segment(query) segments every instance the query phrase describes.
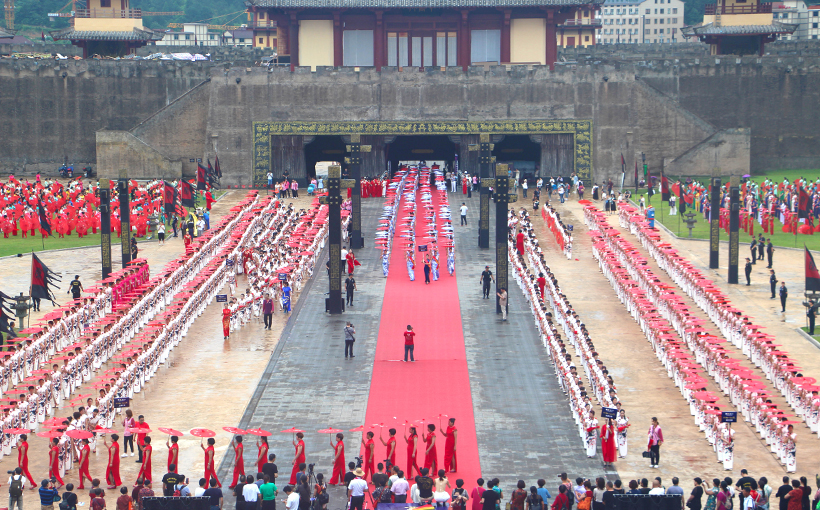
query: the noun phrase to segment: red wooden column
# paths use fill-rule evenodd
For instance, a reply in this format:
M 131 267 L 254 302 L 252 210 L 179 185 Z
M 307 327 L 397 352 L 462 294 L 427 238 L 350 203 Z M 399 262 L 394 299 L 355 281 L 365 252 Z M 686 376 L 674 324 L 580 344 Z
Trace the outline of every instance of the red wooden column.
M 545 56 L 547 65 L 549 65 L 550 69 L 554 71 L 554 65 L 557 60 L 557 56 L 556 23 L 554 17 L 554 9 L 547 9 L 546 26 L 546 51 Z
M 501 62 L 511 62 L 511 30 L 510 26 L 511 10 L 508 9 L 503 11 L 504 18 L 501 30 L 500 55 Z
M 459 32 L 460 37 L 458 53 L 460 64 L 465 72 L 466 72 L 471 63 L 471 48 L 470 50 L 471 33 L 468 10 L 462 10 Z
M 289 27 L 290 47 L 290 57 L 291 63 L 290 65 L 291 71 L 295 71 L 295 67 L 299 66 L 299 46 L 298 41 L 299 31 L 299 27 L 296 10 L 289 13 L 290 23 Z
M 386 43 L 384 30 L 383 15 L 383 11 L 380 10 L 375 11 L 376 19 L 376 26 L 374 32 L 374 64 L 377 71 L 380 71 L 382 65 L 386 65 L 385 57 L 386 51 L 385 47 Z
M 333 11 L 333 43 L 334 67 L 341 67 L 343 64 L 343 32 L 340 18 L 342 13 L 338 11 Z

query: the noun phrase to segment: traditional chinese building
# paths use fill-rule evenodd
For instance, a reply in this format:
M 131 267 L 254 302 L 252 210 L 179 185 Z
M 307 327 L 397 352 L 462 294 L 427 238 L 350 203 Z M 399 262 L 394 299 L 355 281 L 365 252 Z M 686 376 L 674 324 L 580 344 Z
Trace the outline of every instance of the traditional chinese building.
M 797 25 L 775 21 L 772 17 L 772 3 L 765 3 L 760 0 L 720 0 L 715 4 L 705 5 L 705 13 L 703 23 L 683 28 L 680 32 L 686 37 L 695 37 L 711 46 L 712 55 L 734 54 L 738 55 L 763 54 L 765 44 L 773 41 L 785 34 L 791 34 L 797 29 Z
M 289 62 L 291 67 L 302 66 L 407 67 L 465 67 L 477 63 L 554 65 L 558 47 L 595 45 L 595 31 L 602 25 L 596 14 L 604 0 L 261 0 L 246 0 L 245 4 L 252 15 L 254 46 L 276 49 L 281 62 Z
M 54 40 L 68 40 L 74 45 L 83 48 L 83 58 L 97 54 L 108 56 L 122 56 L 132 53 L 138 48 L 146 45 L 150 42 L 162 40 L 164 34 L 144 27 L 142 21 L 142 13 L 140 9 L 130 9 L 128 0 L 87 0 L 87 8 L 75 10 L 72 20 L 72 27 L 50 32 Z

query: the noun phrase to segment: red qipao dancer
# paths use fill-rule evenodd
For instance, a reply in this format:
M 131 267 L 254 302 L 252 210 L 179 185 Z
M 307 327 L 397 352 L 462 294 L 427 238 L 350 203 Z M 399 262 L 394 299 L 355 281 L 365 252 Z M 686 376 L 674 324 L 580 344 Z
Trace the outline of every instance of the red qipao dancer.
M 388 432 L 389 432 L 390 436 L 386 442 L 381 436 L 380 432 L 380 439 L 383 445 L 386 446 L 386 457 L 392 465 L 395 465 L 396 453 L 396 437 L 395 439 L 396 429 L 391 427 Z
M 523 231 L 519 231 L 517 235 L 516 236 L 516 248 L 519 254 L 519 255 L 523 255 L 524 251 L 524 236 L 525 238 Z
M 206 208 L 207 211 L 210 211 L 213 203 L 214 201 L 213 197 L 210 191 L 209 190 L 205 192 Z
M 417 462 L 417 457 L 418 437 L 416 428 L 411 426 L 409 429 L 410 433 L 409 439 L 405 433 L 405 438 L 407 445 L 407 465 L 406 476 L 412 479 L 413 477 L 413 469 L 415 469 L 416 473 L 420 474 Z
M 240 476 L 244 476 L 245 474 L 243 453 L 244 455 L 243 437 L 238 435 L 234 439 L 231 443 L 231 445 L 234 449 L 235 453 L 235 464 L 232 483 L 229 487 L 229 489 L 233 489 L 237 484 Z
M 78 488 L 80 490 L 84 488 L 84 481 L 86 477 L 90 482 L 94 481 L 89 472 L 89 462 L 90 448 L 88 439 L 81 439 L 82 445 L 80 450 L 79 463 L 79 474 L 80 480 Z
M 62 487 L 64 483 L 60 476 L 59 461 L 59 438 L 53 438 L 51 448 L 49 452 L 49 478 L 55 478 L 59 484 L 57 488 Z
M 146 484 L 150 483 L 152 480 L 152 453 L 151 438 L 147 436 L 143 439 L 142 444 L 138 443 L 138 447 L 141 453 L 142 451 L 143 462 L 137 478 L 138 479 L 142 478 Z
M 374 434 L 371 430 L 366 433 L 367 441 L 362 438 L 362 444 L 365 448 L 364 457 L 364 472 L 365 474 L 363 478 L 366 479 L 369 472 L 372 481 L 372 476 L 375 472 L 375 451 Z
M 106 480 L 109 485 L 108 488 L 113 489 L 122 484 L 119 471 L 120 465 L 120 448 L 118 442 L 119 436 L 116 434 L 111 434 L 112 443 L 108 445 L 107 441 L 103 435 L 104 443 L 107 447 L 108 451 L 108 461 L 106 471 Z
M 356 261 L 355 255 L 351 249 L 346 256 L 347 264 L 347 270 L 349 275 L 353 275 L 356 266 L 360 266 L 361 264 L 357 259 Z
M 227 303 L 224 303 L 222 311 L 222 321 L 223 335 L 224 339 L 228 339 L 230 332 L 230 327 L 231 311 Z
M 263 473 L 263 467 L 267 460 L 269 446 L 268 445 L 267 436 L 260 436 L 257 445 L 258 449 L 257 464 L 257 473 Z
M 443 468 L 454 474 L 457 470 L 457 458 L 456 454 L 457 446 L 457 441 L 458 429 L 454 426 L 455 418 L 449 418 L 447 430 L 442 430 L 442 435 L 446 438 L 445 442 L 444 463 Z
M 617 449 L 617 434 L 615 426 L 612 419 L 607 419 L 607 421 L 602 425 L 600 434 L 601 438 L 601 447 L 604 464 L 611 464 L 615 462 Z
M 299 465 L 306 460 L 304 448 L 305 447 L 303 439 L 304 435 L 301 431 L 295 434 L 298 441 L 291 441 L 295 448 L 295 453 L 293 463 L 292 472 L 290 478 L 289 485 L 296 485 L 296 475 L 299 471 Z
M 338 433 L 336 436 L 337 441 L 335 446 L 331 440 L 330 444 L 334 449 L 334 459 L 332 476 L 329 482 L 330 485 L 336 485 L 343 482 L 345 471 L 345 460 L 343 439 L 344 437 L 342 433 Z
M 201 441 L 200 445 L 205 454 L 204 461 L 205 469 L 204 478 L 209 481 L 205 484 L 209 486 L 211 478 L 217 481 L 217 486 L 221 488 L 221 484 L 218 479 L 215 471 L 214 460 L 214 452 L 215 438 L 207 438 L 208 446 L 206 449 Z
M 178 464 L 178 455 L 179 449 L 177 436 L 170 436 L 170 443 L 166 440 L 166 445 L 168 448 L 168 457 L 167 461 L 168 471 L 176 473 Z M 174 465 L 174 469 L 170 468 Z
M 31 481 L 34 480 L 29 471 L 28 464 L 28 450 L 27 435 L 23 433 L 20 437 L 20 441 L 18 444 L 18 465 L 21 469 L 23 474 L 32 485 L 31 490 L 35 490 L 38 488 L 36 484 Z
M 434 424 L 427 424 L 428 432 L 426 435 L 422 434 L 422 438 L 426 445 L 424 465 L 423 467 L 429 469 L 431 473 L 437 473 L 438 469 L 437 458 L 436 437 Z

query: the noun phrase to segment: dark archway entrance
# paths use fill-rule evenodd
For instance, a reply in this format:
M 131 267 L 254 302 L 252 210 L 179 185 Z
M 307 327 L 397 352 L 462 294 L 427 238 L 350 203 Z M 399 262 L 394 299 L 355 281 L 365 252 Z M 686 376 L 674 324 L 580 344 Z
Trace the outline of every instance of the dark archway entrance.
M 315 136 L 313 140 L 304 147 L 307 181 L 316 176 L 315 166 L 319 161 L 337 161 L 343 164 L 346 149 L 344 141 L 340 135 L 334 135 L 332 136 Z
M 531 178 L 537 175 L 541 160 L 541 148 L 540 144 L 533 142 L 529 135 L 505 135 L 502 140 L 496 142 L 492 153 L 496 158 L 497 163 L 503 163 L 508 164 L 514 175 L 515 170 L 520 171 L 520 178 Z
M 399 135 L 393 141 L 386 146 L 386 160 L 390 162 L 391 171 L 395 171 L 398 167 L 399 161 L 415 161 L 419 160 L 430 161 L 444 161 L 451 166 L 457 152 L 457 148 L 447 135 L 415 135 L 409 136 Z

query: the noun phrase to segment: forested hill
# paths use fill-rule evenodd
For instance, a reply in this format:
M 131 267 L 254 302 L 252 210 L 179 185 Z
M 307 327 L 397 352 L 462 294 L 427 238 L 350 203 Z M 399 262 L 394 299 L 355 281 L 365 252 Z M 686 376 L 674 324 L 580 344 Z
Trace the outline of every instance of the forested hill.
M 182 11 L 186 14 L 179 16 L 155 16 L 145 17 L 144 22 L 148 27 L 156 29 L 165 28 L 170 22 L 205 22 L 213 24 L 224 24 L 239 25 L 246 22 L 247 16 L 242 13 L 244 6 L 243 0 L 131 0 L 131 6 L 147 12 L 163 12 Z M 70 8 L 62 9 L 66 4 L 66 0 L 16 0 L 16 24 L 21 25 L 58 29 L 67 25 L 67 18 L 49 19 L 47 15 L 50 12 L 68 12 Z M 714 3 L 714 0 L 685 0 L 685 23 L 690 24 L 698 23 L 702 20 L 705 3 Z

